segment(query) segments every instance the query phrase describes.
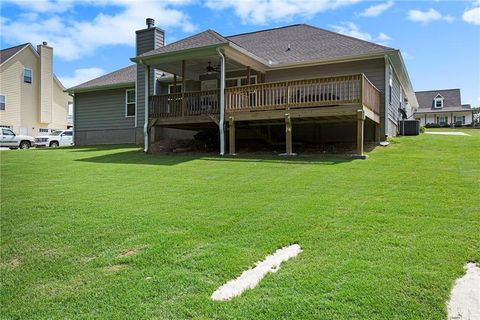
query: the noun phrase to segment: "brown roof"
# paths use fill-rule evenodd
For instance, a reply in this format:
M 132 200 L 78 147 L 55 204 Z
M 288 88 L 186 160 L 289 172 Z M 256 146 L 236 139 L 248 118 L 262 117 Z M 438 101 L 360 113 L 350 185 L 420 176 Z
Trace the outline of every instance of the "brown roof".
M 184 50 L 203 47 L 217 44 L 228 43 L 229 41 L 214 31 L 209 29 L 205 31 L 191 36 L 156 49 L 146 52 L 138 57 L 146 57 L 155 55 L 165 53 Z
M 208 30 L 157 49 L 150 51 L 139 56 L 144 57 L 170 52 L 203 47 L 217 44 L 228 43 L 236 44 L 254 55 L 274 64 L 285 64 L 328 59 L 335 59 L 372 54 L 380 54 L 394 50 L 394 49 L 319 28 L 304 24 L 299 24 L 225 37 L 212 30 Z
M 1 50 L 0 53 L 0 64 L 2 64 L 24 48 L 25 47 L 30 45 L 30 43 L 25 43 L 23 44 Z
M 285 64 L 327 59 L 342 58 L 362 55 L 383 53 L 394 49 L 326 30 L 305 24 L 299 24 L 284 27 L 242 34 L 227 37 L 227 39 L 242 47 L 248 51 L 266 60 L 270 60 L 274 63 Z
M 99 77 L 76 86 L 68 89 L 68 91 L 78 91 L 86 89 L 100 88 L 114 86 L 120 86 L 124 85 L 126 86 L 131 85 L 135 83 L 136 73 L 136 64 L 135 64 L 110 73 Z
M 471 106 L 467 104 L 462 105 L 461 100 L 460 89 L 443 89 L 445 90 L 440 90 L 420 91 L 415 93 L 419 106 L 417 113 L 451 112 L 460 111 L 471 111 Z M 439 95 L 444 98 L 443 108 L 434 108 L 434 99 Z

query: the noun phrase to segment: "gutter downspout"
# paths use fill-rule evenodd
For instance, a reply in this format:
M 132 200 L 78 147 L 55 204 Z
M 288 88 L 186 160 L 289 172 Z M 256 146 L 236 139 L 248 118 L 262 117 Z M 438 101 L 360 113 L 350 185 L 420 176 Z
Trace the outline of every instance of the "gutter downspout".
M 149 69 L 147 65 L 145 65 L 140 59 L 139 63 L 145 68 L 144 81 L 144 152 L 147 153 L 149 148 L 148 143 L 148 94 L 149 88 L 148 83 L 149 73 Z
M 220 117 L 219 121 L 220 141 L 220 154 L 222 157 L 225 153 L 225 147 L 224 128 L 225 106 L 225 57 L 221 51 L 220 48 L 217 48 L 217 52 L 221 58 L 221 68 L 220 91 Z
M 388 119 L 389 99 L 390 90 L 389 92 L 390 65 L 390 61 L 388 55 L 385 55 L 384 60 L 385 58 L 385 78 L 384 91 L 385 89 L 384 98 L 385 109 L 384 112 L 384 139 L 385 141 L 388 135 Z

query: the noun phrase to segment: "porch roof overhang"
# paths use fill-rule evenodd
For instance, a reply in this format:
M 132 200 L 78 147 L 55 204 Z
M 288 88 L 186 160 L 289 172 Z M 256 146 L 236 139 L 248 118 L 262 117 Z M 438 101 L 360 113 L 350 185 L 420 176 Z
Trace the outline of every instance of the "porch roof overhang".
M 207 62 L 211 62 L 215 65 L 219 63 L 220 59 L 218 52 L 219 49 L 226 55 L 227 61 L 232 68 L 239 68 L 242 66 L 248 66 L 257 71 L 264 73 L 267 67 L 267 62 L 236 45 L 229 42 L 225 42 L 212 45 L 181 50 L 143 57 L 135 57 L 130 59 L 131 61 L 153 67 L 170 73 L 179 75 L 182 74 L 182 61 L 187 61 L 190 65 L 186 67 L 185 74 L 186 78 L 194 80 L 198 80 L 200 75 L 204 73 L 204 68 Z

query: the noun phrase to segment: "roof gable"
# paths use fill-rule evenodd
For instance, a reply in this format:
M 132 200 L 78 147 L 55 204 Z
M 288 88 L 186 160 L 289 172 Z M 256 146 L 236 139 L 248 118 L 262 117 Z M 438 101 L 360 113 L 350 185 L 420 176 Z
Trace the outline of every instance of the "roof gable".
M 462 108 L 460 93 L 460 89 L 448 89 L 444 90 L 420 91 L 415 93 L 419 104 L 419 109 L 434 109 L 434 103 L 437 98 L 443 99 L 443 109 L 448 108 Z
M 138 57 L 146 57 L 164 53 L 179 51 L 197 48 L 225 43 L 228 43 L 229 41 L 215 31 L 209 29 L 205 31 L 191 36 L 164 46 L 145 53 Z
M 2 64 L 6 62 L 12 58 L 20 52 L 27 47 L 31 47 L 30 48 L 38 58 L 39 56 L 38 52 L 33 48 L 33 46 L 29 43 L 25 43 L 20 45 L 0 50 L 0 64 Z
M 346 58 L 384 53 L 394 51 L 394 49 L 319 28 L 304 24 L 298 24 L 279 28 L 264 30 L 225 37 L 210 29 L 138 56 L 138 58 L 153 56 L 160 54 L 204 47 L 226 43 L 240 47 L 248 52 L 272 65 L 278 65 Z

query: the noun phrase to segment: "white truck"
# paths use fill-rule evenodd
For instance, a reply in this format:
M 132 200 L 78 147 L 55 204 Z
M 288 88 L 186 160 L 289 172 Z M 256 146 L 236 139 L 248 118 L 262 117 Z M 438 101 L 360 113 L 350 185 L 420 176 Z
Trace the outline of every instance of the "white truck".
M 35 146 L 35 141 L 33 137 L 24 135 L 16 135 L 11 129 L 7 128 L 0 128 L 0 147 L 7 147 L 11 149 L 28 149 L 31 147 Z
M 55 130 L 50 133 L 50 135 L 38 136 L 35 140 L 35 145 L 38 147 L 50 147 L 69 146 L 73 146 L 73 134 L 72 130 Z

